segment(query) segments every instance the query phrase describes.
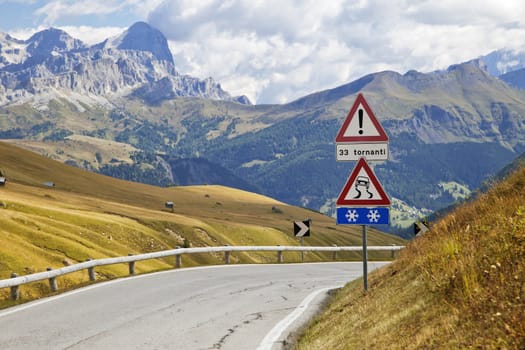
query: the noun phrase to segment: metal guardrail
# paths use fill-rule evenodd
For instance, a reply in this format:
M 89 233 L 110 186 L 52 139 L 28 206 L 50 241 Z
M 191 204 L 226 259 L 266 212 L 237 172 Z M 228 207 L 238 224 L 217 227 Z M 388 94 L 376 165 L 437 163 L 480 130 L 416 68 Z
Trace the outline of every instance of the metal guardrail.
M 119 257 L 98 259 L 94 260 L 89 259 L 84 262 L 56 269 L 48 268 L 46 271 L 23 276 L 19 276 L 14 272 L 9 279 L 0 280 L 0 288 L 11 288 L 11 299 L 16 300 L 19 298 L 19 286 L 30 283 L 45 280 L 49 280 L 51 291 L 57 291 L 58 289 L 56 278 L 71 273 L 87 269 L 90 281 L 95 281 L 96 279 L 94 268 L 102 266 L 124 263 L 129 263 L 129 275 L 135 274 L 135 262 L 145 260 L 162 258 L 176 256 L 176 267 L 182 267 L 182 255 L 186 254 L 209 253 L 225 252 L 224 260 L 225 264 L 230 264 L 230 256 L 232 252 L 259 251 L 257 252 L 277 251 L 277 263 L 283 263 L 283 252 L 288 251 L 293 251 L 306 252 L 310 251 L 323 252 L 333 252 L 333 260 L 335 260 L 337 252 L 352 251 L 362 251 L 362 246 L 249 246 L 218 246 L 216 247 L 180 248 L 136 255 L 131 255 Z M 395 252 L 404 248 L 404 246 L 371 246 L 367 247 L 367 251 L 391 251 L 393 258 Z

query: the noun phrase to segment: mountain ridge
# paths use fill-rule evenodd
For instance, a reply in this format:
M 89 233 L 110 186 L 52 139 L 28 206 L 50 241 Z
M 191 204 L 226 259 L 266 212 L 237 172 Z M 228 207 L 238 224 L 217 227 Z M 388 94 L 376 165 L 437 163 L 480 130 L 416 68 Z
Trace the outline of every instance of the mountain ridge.
M 89 47 L 60 29 L 52 28 L 37 32 L 27 40 L 19 40 L 5 34 L 0 37 L 0 105 L 30 101 L 40 102 L 42 96 L 48 100 L 64 94 L 64 90 L 84 95 L 84 101 L 91 99 L 92 104 L 100 103 L 101 97 L 108 103 L 112 103 L 112 99 L 130 94 L 141 97 L 144 92 L 146 101 L 151 101 L 147 94 L 158 94 L 167 98 L 178 96 L 192 96 L 245 103 L 250 103 L 245 96 L 233 97 L 211 78 L 200 80 L 177 72 L 167 41 L 162 33 L 145 22 L 137 22 L 119 36 Z
M 342 86 L 314 93 L 283 105 L 248 105 L 221 93 L 213 79 L 200 80 L 178 74 L 170 61 L 157 59 L 144 43 L 143 50 L 106 48 L 92 51 L 85 49 L 65 55 L 50 56 L 34 72 L 38 74 L 20 79 L 1 69 L 0 76 L 11 90 L 18 87 L 17 103 L 11 101 L 0 83 L 0 118 L 0 137 L 7 139 L 25 139 L 54 145 L 43 150 L 50 156 L 65 159 L 68 153 L 80 148 L 79 136 L 131 145 L 137 152 L 135 159 L 150 159 L 127 170 L 134 180 L 162 185 L 173 182 L 173 177 L 158 156 L 174 159 L 194 159 L 194 169 L 200 169 L 195 158 L 201 158 L 228 170 L 234 177 L 266 194 L 285 202 L 308 207 L 332 215 L 335 210 L 335 200 L 351 164 L 334 162 L 334 138 L 358 92 L 363 94 L 390 137 L 390 161 L 373 165 L 388 193 L 420 212 L 433 211 L 453 203 L 455 195 L 444 188 L 463 188 L 474 191 L 485 178 L 492 175 L 525 150 L 525 92 L 514 88 L 486 71 L 482 61 L 475 60 L 451 66 L 445 70 L 428 73 L 409 71 L 403 74 L 391 71 L 372 73 Z M 119 157 L 112 158 L 101 151 L 98 158 L 94 154 L 77 165 L 90 169 L 122 170 L 125 166 Z M 41 89 L 42 81 L 53 87 L 57 80 L 66 90 Z M 47 75 L 52 70 L 70 72 L 55 78 Z M 118 35 L 112 43 L 106 45 L 119 46 Z M 80 158 L 72 154 L 71 161 Z

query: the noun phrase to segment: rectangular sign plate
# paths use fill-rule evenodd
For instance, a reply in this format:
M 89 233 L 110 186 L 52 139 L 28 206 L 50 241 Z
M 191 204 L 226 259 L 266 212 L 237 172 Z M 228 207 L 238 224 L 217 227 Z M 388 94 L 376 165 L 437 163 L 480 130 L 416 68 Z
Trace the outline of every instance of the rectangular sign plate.
M 370 225 L 389 224 L 389 208 L 385 207 L 367 208 L 339 207 L 337 210 L 337 224 L 345 224 L 366 225 Z
M 356 161 L 360 159 L 360 158 L 364 158 L 368 161 L 387 161 L 389 156 L 388 151 L 388 143 L 374 143 L 364 144 L 342 143 L 338 143 L 336 146 L 336 161 Z

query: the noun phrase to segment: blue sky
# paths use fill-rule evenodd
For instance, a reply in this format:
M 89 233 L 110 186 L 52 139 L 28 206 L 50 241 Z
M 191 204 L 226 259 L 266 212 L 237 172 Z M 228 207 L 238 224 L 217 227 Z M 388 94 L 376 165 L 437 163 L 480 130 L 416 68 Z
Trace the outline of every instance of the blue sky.
M 233 95 L 247 94 L 256 103 L 283 103 L 323 89 L 332 88 L 355 80 L 366 74 L 386 70 L 392 70 L 402 73 L 412 69 L 424 72 L 447 68 L 451 64 L 463 62 L 502 48 L 525 51 L 525 2 L 518 0 L 377 0 L 193 0 L 0 0 L 0 30 L 20 39 L 25 39 L 35 32 L 51 26 L 63 29 L 74 37 L 91 45 L 118 34 L 137 21 L 146 21 L 163 32 L 168 39 L 178 72 L 203 79 L 211 76 Z
M 130 23 L 146 19 L 139 14 L 133 12 L 133 8 L 129 6 L 118 8 L 96 11 L 96 4 L 93 13 L 84 15 L 65 13 L 61 14 L 61 8 L 60 3 L 68 4 L 81 3 L 81 1 L 64 1 L 20 0 L 0 0 L 0 30 L 4 32 L 8 32 L 12 30 L 36 28 L 40 26 L 62 26 L 83 25 L 96 27 L 113 26 L 128 27 Z

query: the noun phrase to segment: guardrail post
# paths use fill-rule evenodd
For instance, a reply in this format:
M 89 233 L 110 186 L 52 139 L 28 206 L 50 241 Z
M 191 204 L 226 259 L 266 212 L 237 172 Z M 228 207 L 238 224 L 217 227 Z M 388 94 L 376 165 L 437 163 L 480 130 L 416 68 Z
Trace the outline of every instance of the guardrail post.
M 57 280 L 56 282 L 56 277 L 50 277 L 49 280 L 50 288 L 52 292 L 56 292 L 58 289 Z M 52 269 L 53 268 L 49 267 L 45 270 L 50 271 L 52 271 Z
M 332 258 L 332 260 L 336 261 L 337 259 L 337 251 L 333 251 Z M 335 244 L 332 246 L 337 247 L 337 245 Z
M 19 293 L 19 286 L 13 286 L 11 287 L 10 288 L 10 294 L 11 300 L 15 301 L 19 299 L 20 294 Z M 12 274 L 11 272 L 11 278 L 15 278 L 18 277 L 18 274 L 13 272 Z
M 95 281 L 96 279 L 95 270 L 94 272 L 94 267 L 89 267 L 88 270 L 89 280 L 91 281 Z M 90 261 L 93 259 L 89 258 L 85 260 L 87 261 L 86 262 Z
M 301 263 L 304 263 L 304 254 L 305 254 L 304 250 L 301 250 Z M 302 236 L 301 239 L 301 247 L 305 246 L 304 245 L 304 236 Z
M 230 264 L 230 258 L 231 252 L 229 251 L 225 251 L 224 262 L 226 265 Z M 228 246 L 230 245 L 225 245 Z
M 131 261 L 127 264 L 129 264 L 129 273 L 130 275 L 134 275 L 135 273 L 135 261 Z M 133 254 L 129 253 L 128 256 L 133 256 Z
M 182 255 L 180 254 L 178 255 L 176 255 L 176 268 L 181 268 L 182 266 Z
M 282 263 L 283 261 L 283 252 L 282 250 L 278 250 L 277 255 L 277 261 L 278 263 Z
M 395 257 L 395 253 L 396 253 L 395 249 L 392 249 L 391 252 L 391 258 L 394 259 Z M 396 245 L 394 244 L 390 244 L 394 247 Z

